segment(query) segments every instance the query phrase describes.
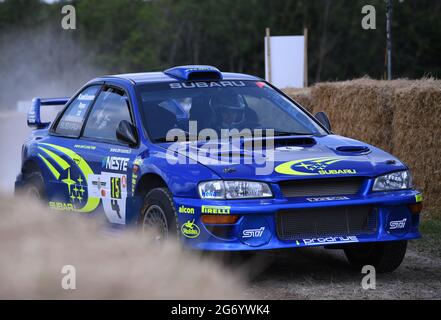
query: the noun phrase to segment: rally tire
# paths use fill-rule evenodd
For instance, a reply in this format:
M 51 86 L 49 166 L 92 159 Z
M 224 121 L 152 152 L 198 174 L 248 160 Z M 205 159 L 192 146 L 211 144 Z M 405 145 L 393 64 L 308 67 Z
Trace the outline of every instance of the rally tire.
M 152 212 L 159 216 L 163 215 L 165 219 L 166 225 L 166 235 L 165 239 L 176 239 L 179 234 L 178 229 L 177 214 L 171 194 L 167 188 L 155 188 L 147 193 L 144 198 L 144 203 L 141 212 L 140 218 L 138 223 L 143 231 L 146 226 L 149 216 Z
M 366 265 L 373 265 L 378 273 L 387 273 L 392 272 L 398 268 L 404 259 L 407 247 L 407 241 L 391 241 L 389 242 L 367 243 L 350 245 L 349 247 L 344 249 L 345 254 L 351 266 L 359 270 Z
M 26 197 L 37 200 L 41 201 L 45 199 L 46 197 L 46 192 L 45 187 L 44 180 L 40 172 L 36 171 L 31 173 L 27 176 L 25 180 L 24 185 L 20 193 Z

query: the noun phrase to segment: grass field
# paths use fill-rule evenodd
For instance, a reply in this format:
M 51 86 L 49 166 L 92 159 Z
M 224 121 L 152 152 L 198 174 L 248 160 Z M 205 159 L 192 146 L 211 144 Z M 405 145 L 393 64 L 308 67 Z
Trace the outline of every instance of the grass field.
M 422 220 L 420 230 L 422 234 L 422 239 L 415 241 L 410 242 L 410 248 L 423 254 L 437 257 L 441 257 L 441 218 L 434 218 L 430 220 Z

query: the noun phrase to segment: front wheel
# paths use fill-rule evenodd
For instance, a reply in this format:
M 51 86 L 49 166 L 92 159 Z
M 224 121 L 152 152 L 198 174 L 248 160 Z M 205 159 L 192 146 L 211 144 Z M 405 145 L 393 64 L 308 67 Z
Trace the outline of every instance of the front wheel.
M 177 223 L 177 215 L 170 192 L 165 188 L 155 188 L 147 193 L 144 199 L 144 204 L 141 211 L 140 222 L 139 222 L 144 236 L 151 238 L 158 242 L 162 242 L 168 239 L 176 238 L 178 234 Z
M 349 245 L 348 247 L 344 249 L 345 254 L 350 264 L 355 268 L 360 269 L 365 265 L 373 265 L 378 273 L 385 273 L 392 272 L 398 268 L 404 259 L 407 247 L 407 241 L 392 241 L 390 242 L 365 243 Z

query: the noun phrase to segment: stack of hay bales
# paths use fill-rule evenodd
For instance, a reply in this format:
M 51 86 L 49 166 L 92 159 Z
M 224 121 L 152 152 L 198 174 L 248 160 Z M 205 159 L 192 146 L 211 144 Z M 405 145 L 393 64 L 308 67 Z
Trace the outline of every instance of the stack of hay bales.
M 335 133 L 341 135 L 351 137 L 371 144 L 390 152 L 399 158 L 411 168 L 413 174 L 416 187 L 423 191 L 427 211 L 433 216 L 441 217 L 441 84 L 441 80 L 425 79 L 415 81 L 405 80 L 381 81 L 365 78 L 356 80 L 332 83 L 319 83 L 309 89 L 297 90 L 290 89 L 285 92 L 313 112 L 325 111 L 329 117 Z
M 303 107 L 312 113 L 313 111 L 312 109 L 311 90 L 310 88 L 296 89 L 290 88 L 292 89 L 287 89 L 283 90 L 285 94 L 289 95 L 291 97 Z
M 426 79 L 412 82 L 408 81 L 405 86 L 401 86 L 395 90 L 393 102 L 394 115 L 392 125 L 394 134 L 393 135 L 394 154 L 405 162 L 412 169 L 415 185 L 423 191 L 426 207 L 432 211 L 432 215 L 441 216 L 441 81 Z

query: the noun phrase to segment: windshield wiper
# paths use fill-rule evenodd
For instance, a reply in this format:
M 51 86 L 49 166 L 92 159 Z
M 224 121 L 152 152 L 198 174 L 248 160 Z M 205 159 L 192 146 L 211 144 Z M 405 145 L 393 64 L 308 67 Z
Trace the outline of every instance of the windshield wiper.
M 168 143 L 177 142 L 176 136 L 174 140 L 169 140 L 165 137 L 161 137 L 159 138 L 152 139 L 157 143 Z M 184 130 L 181 131 L 185 134 L 186 141 L 190 141 L 190 133 Z
M 274 133 L 274 137 L 279 136 L 297 136 L 314 135 L 314 133 L 296 132 L 279 131 L 275 130 Z M 166 137 L 162 137 L 154 139 L 154 142 L 159 143 L 168 143 L 175 142 L 178 140 L 177 139 L 170 141 L 169 139 L 168 141 Z M 190 132 L 182 131 L 185 133 L 187 141 L 194 141 L 189 139 L 190 134 L 188 133 Z M 229 136 L 230 138 L 241 137 L 242 137 L 241 134 L 235 134 L 237 135 L 233 135 Z M 268 134 L 264 134 L 265 137 Z M 248 137 L 245 137 L 245 138 L 249 138 Z M 252 138 L 253 137 L 249 137 L 250 138 Z M 197 138 L 196 141 L 198 141 Z
M 279 131 L 275 130 L 274 132 L 274 136 L 288 136 L 305 135 L 315 135 L 312 133 L 291 132 Z

